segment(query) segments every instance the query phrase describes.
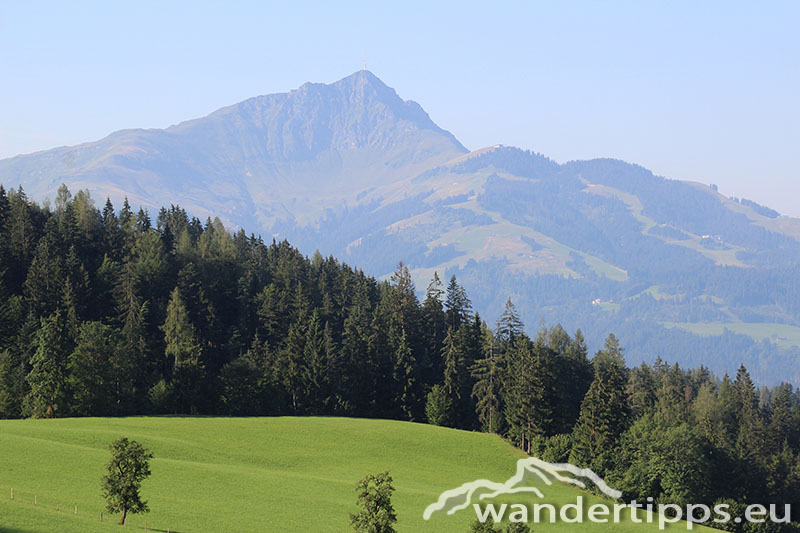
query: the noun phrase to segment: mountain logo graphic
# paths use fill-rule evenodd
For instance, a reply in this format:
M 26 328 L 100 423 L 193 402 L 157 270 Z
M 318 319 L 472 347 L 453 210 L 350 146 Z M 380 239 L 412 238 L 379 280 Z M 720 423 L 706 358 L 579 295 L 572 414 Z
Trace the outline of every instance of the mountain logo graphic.
M 535 457 L 518 460 L 515 474 L 503 483 L 482 479 L 466 483 L 459 487 L 442 492 L 437 501 L 426 508 L 423 514 L 424 520 L 429 520 L 435 512 L 445 512 L 449 515 L 466 508 L 476 499 L 481 500 L 497 497 L 504 494 L 531 493 L 543 499 L 544 495 L 538 487 L 524 482 L 529 478 L 551 486 L 553 479 L 585 489 L 587 484 L 581 478 L 588 479 L 603 493 L 613 499 L 620 499 L 623 493 L 611 488 L 596 474 L 591 469 L 578 467 L 567 463 L 549 463 Z

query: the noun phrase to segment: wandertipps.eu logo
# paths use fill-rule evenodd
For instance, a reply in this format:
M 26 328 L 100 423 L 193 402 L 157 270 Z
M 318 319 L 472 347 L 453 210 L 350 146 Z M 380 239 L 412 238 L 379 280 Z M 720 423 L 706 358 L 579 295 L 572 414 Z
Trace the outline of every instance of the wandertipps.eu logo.
M 722 503 L 712 506 L 701 504 L 688 504 L 684 506 L 666 503 L 654 504 L 653 498 L 647 498 L 647 502 L 617 503 L 623 493 L 610 487 L 591 470 L 566 463 L 549 463 L 534 457 L 518 460 L 515 474 L 503 483 L 484 479 L 476 480 L 443 492 L 435 503 L 430 504 L 422 514 L 425 521 L 437 514 L 451 515 L 472 506 L 479 522 L 513 522 L 618 523 L 629 521 L 635 523 L 657 523 L 660 529 L 685 519 L 687 529 L 693 529 L 694 524 L 722 524 L 730 522 L 741 523 L 789 523 L 791 519 L 791 509 L 789 504 L 780 506 L 753 504 L 746 507 L 742 516 L 731 516 L 729 504 Z M 532 495 L 536 498 L 545 499 L 544 491 L 554 483 L 568 484 L 585 490 L 589 483 L 615 502 L 602 502 L 589 505 L 581 494 L 569 503 L 497 504 L 489 501 L 497 497 L 519 494 Z

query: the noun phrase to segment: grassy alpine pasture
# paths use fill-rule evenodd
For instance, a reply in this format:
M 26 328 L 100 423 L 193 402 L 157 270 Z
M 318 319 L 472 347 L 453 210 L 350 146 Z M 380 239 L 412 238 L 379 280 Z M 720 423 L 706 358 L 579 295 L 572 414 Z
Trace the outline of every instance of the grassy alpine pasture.
M 150 514 L 130 516 L 127 529 L 144 528 L 176 532 L 205 531 L 217 532 L 276 531 L 349 531 L 349 513 L 355 510 L 355 483 L 366 474 L 389 469 L 396 489 L 393 500 L 398 516 L 398 532 L 466 532 L 475 515 L 471 509 L 423 521 L 423 510 L 444 491 L 481 478 L 502 482 L 512 476 L 521 453 L 497 436 L 396 421 L 334 418 L 290 418 L 135 417 L 0 421 L 0 532 L 74 531 L 79 532 L 119 531 L 119 515 L 100 517 L 103 506 L 99 483 L 109 456 L 107 443 L 123 435 L 141 442 L 156 455 L 151 464 L 152 476 L 143 483 L 142 495 L 149 501 Z M 656 525 L 626 523 L 620 524 L 537 524 L 534 531 L 656 531 Z M 587 506 L 601 500 L 566 486 L 543 487 L 546 502 L 572 502 L 579 493 L 585 495 Z M 543 502 L 521 493 L 503 501 L 511 503 Z M 668 529 L 685 530 L 684 522 Z M 9 499 L 13 487 L 16 499 Z

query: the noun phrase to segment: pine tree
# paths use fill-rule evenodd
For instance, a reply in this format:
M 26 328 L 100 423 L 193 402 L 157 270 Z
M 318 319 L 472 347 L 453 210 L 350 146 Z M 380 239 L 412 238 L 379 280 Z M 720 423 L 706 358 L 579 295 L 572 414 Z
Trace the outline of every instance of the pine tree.
M 477 361 L 470 369 L 471 374 L 475 381 L 473 387 L 472 394 L 476 401 L 476 410 L 482 429 L 487 432 L 495 432 L 499 430 L 500 424 L 500 411 L 501 407 L 500 394 L 501 381 L 498 360 L 494 352 L 494 346 L 490 344 L 488 352 L 484 358 Z
M 607 339 L 604 349 L 597 353 L 593 361 L 594 371 L 594 378 L 582 404 L 580 416 L 573 433 L 573 445 L 569 462 L 582 467 L 589 467 L 601 476 L 613 467 L 615 458 L 615 448 L 621 435 L 626 428 L 629 420 L 627 396 L 625 392 L 628 378 L 623 356 L 616 338 L 611 334 Z
M 123 338 L 118 329 L 97 322 L 85 322 L 81 324 L 76 346 L 69 358 L 70 387 L 72 391 L 75 414 L 86 416 L 104 416 L 125 414 L 134 402 L 134 375 L 137 363 L 131 359 L 131 352 L 126 349 Z
M 70 345 L 63 318 L 58 311 L 51 316 L 41 319 L 41 326 L 36 336 L 36 350 L 30 360 L 31 369 L 26 378 L 30 386 L 30 391 L 26 400 L 30 414 L 33 418 L 51 418 L 68 413 L 67 396 L 68 372 L 67 368 Z
M 472 312 L 472 304 L 463 287 L 459 285 L 454 274 L 450 280 L 447 290 L 446 297 L 446 315 L 447 327 L 456 332 L 461 325 L 470 321 Z
M 553 417 L 553 407 L 556 400 L 555 391 L 555 374 L 552 361 L 552 356 L 548 348 L 541 342 L 533 343 L 524 334 L 516 340 L 510 351 L 509 358 L 509 373 L 505 389 L 505 418 L 509 427 L 508 432 L 510 438 L 529 454 L 533 452 L 532 445 L 535 439 L 546 437 L 551 433 Z
M 452 403 L 444 391 L 443 386 L 437 384 L 432 387 L 426 398 L 425 415 L 429 424 L 439 426 L 443 426 L 450 425 L 452 410 Z
M 403 330 L 395 354 L 393 376 L 395 395 L 395 404 L 399 406 L 403 417 L 407 420 L 415 420 L 418 409 L 417 387 L 415 373 L 415 360 L 407 341 L 405 330 Z
M 764 426 L 762 417 L 760 412 L 754 383 L 745 367 L 741 365 L 737 372 L 737 377 L 733 384 L 734 395 L 735 395 L 738 430 L 736 445 L 737 454 L 744 462 L 751 462 L 756 459 L 764 444 Z
M 764 466 L 765 458 L 762 451 L 767 447 L 766 433 L 764 423 L 759 407 L 755 387 L 746 368 L 742 364 L 737 372 L 737 376 L 732 386 L 736 410 L 736 421 L 738 429 L 735 442 L 735 452 L 741 466 L 738 473 L 741 478 L 740 484 L 742 491 L 740 497 L 746 501 L 755 501 L 764 496 L 759 489 L 764 478 Z
M 770 406 L 769 431 L 769 437 L 770 443 L 773 453 L 779 452 L 785 443 L 796 449 L 798 446 L 798 430 L 800 430 L 800 422 L 796 415 L 793 389 L 791 385 L 787 383 L 782 383 L 776 390 Z
M 27 270 L 37 245 L 38 236 L 33 222 L 32 209 L 21 185 L 16 192 L 12 188 L 8 193 L 8 212 L 5 225 L 6 239 L 6 245 L 10 254 L 8 271 L 5 273 L 9 289 L 16 292 L 25 280 Z
M 587 347 L 581 331 L 577 330 L 573 338 L 559 325 L 551 329 L 548 335 L 547 345 L 556 352 L 556 378 L 559 385 L 556 393 L 557 399 L 554 415 L 553 431 L 557 433 L 571 433 L 580 413 L 581 403 L 591 383 L 593 376 L 592 366 L 587 357 Z
M 165 357 L 162 361 L 151 361 L 152 352 L 148 330 L 149 325 L 148 321 L 149 307 L 148 302 L 143 302 L 138 291 L 140 282 L 133 264 L 129 262 L 124 265 L 114 290 L 116 323 L 120 325 L 125 349 L 136 369 L 134 379 L 134 388 L 138 390 L 144 390 L 147 371 L 157 369 L 166 374 L 170 369 L 170 362 L 174 367 L 174 362 Z
M 444 372 L 442 388 L 442 392 L 446 398 L 446 403 L 451 407 L 446 417 L 446 424 L 455 427 L 462 427 L 465 412 L 464 407 L 464 396 L 467 370 L 463 351 L 457 342 L 456 336 L 452 328 L 449 327 L 442 350 L 442 355 L 444 362 Z
M 424 341 L 424 358 L 420 363 L 420 376 L 423 386 L 431 386 L 441 380 L 443 373 L 443 362 L 441 356 L 441 349 L 447 329 L 443 301 L 444 292 L 438 275 L 436 271 L 426 291 L 426 295 L 421 308 L 422 334 Z
M 305 397 L 303 389 L 303 380 L 307 370 L 305 366 L 305 353 L 306 333 L 308 326 L 308 319 L 303 316 L 292 322 L 286 339 L 286 343 L 282 353 L 280 375 L 281 382 L 289 397 L 289 401 L 293 413 L 298 414 L 300 409 L 304 407 Z
M 632 418 L 636 419 L 651 411 L 654 408 L 656 400 L 656 384 L 652 369 L 647 363 L 643 363 L 631 371 L 627 390 L 629 398 L 630 408 Z
M 503 312 L 498 320 L 496 333 L 498 340 L 503 347 L 508 347 L 513 346 L 516 339 L 523 333 L 524 325 L 521 320 L 517 311 L 516 307 L 509 297 L 507 301 Z
M 202 347 L 190 319 L 179 290 L 175 288 L 171 293 L 165 321 L 161 329 L 164 334 L 164 341 L 166 346 L 165 355 L 172 363 L 172 385 L 178 411 L 185 413 L 196 413 L 201 400 L 204 367 L 202 359 Z
M 302 403 L 307 406 L 307 411 L 313 414 L 323 413 L 328 403 L 329 393 L 329 387 L 328 380 L 329 376 L 327 355 L 320 315 L 317 309 L 312 314 L 307 328 L 304 349 L 304 359 L 302 367 L 303 374 L 302 378 L 303 382 L 302 386 L 304 399 Z
M 36 246 L 36 250 L 24 283 L 24 292 L 30 302 L 30 308 L 37 317 L 43 317 L 52 314 L 60 307 L 63 293 L 63 275 L 61 258 L 59 254 L 56 231 L 54 223 L 48 222 L 45 233 Z

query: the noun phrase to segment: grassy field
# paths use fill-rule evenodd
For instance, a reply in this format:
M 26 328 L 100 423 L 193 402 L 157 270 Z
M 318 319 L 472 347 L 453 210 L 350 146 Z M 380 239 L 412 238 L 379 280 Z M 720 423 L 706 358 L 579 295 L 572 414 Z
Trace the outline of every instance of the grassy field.
M 145 481 L 142 491 L 150 506 L 150 514 L 130 516 L 128 528 L 168 531 L 298 531 L 349 531 L 348 514 L 355 510 L 355 483 L 365 474 L 390 469 L 396 490 L 393 500 L 398 513 L 397 531 L 466 532 L 475 514 L 471 509 L 425 521 L 421 517 L 426 506 L 436 501 L 441 492 L 482 477 L 501 482 L 512 476 L 521 453 L 496 436 L 395 421 L 331 418 L 264 418 L 138 417 L 117 419 L 102 418 L 0 421 L 0 532 L 64 531 L 87 532 L 119 531 L 118 516 L 99 518 L 103 507 L 99 483 L 108 457 L 107 444 L 122 435 L 140 441 L 154 453 L 151 478 Z M 538 524 L 535 531 L 630 531 L 657 530 L 656 526 L 628 524 Z M 571 502 L 581 492 L 561 485 L 544 488 L 547 502 Z M 516 495 L 511 503 L 542 502 L 526 495 Z M 586 494 L 587 505 L 600 500 Z M 669 529 L 685 530 L 685 523 Z M 13 486 L 15 499 L 9 497 Z
M 735 333 L 746 335 L 758 342 L 766 339 L 784 348 L 800 346 L 800 327 L 785 324 L 773 323 L 752 323 L 742 322 L 720 323 L 682 323 L 664 322 L 664 327 L 677 327 L 699 335 L 710 336 L 718 336 L 723 334 L 725 329 Z

